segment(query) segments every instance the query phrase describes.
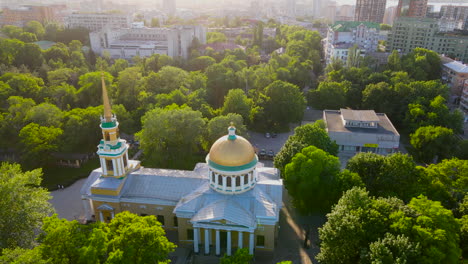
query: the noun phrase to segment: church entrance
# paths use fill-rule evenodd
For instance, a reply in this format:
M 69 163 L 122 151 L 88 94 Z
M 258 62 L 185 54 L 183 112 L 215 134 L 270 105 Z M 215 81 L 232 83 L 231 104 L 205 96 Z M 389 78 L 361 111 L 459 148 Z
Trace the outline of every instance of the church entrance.
M 226 249 L 227 247 L 227 232 L 225 231 L 220 231 L 220 245 L 222 249 Z

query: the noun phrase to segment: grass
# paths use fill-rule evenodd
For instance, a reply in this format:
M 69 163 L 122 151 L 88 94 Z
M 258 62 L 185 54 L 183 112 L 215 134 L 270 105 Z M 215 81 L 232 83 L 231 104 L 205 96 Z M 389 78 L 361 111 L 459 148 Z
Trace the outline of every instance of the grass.
M 75 182 L 79 179 L 87 177 L 91 171 L 99 167 L 99 160 L 97 157 L 90 159 L 87 163 L 83 164 L 81 168 L 54 167 L 43 167 L 43 180 L 41 185 L 46 188 L 50 191 L 57 189 L 57 185 L 69 186 Z

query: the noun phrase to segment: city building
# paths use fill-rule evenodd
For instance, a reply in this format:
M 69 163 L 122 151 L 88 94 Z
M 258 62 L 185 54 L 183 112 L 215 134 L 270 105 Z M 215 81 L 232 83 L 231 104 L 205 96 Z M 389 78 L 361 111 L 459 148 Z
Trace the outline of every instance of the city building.
M 393 6 L 386 8 L 386 10 L 384 16 L 383 23 L 385 24 L 392 25 L 394 20 L 396 16 L 397 6 Z
M 427 6 L 428 0 L 399 0 L 396 13 L 396 17 L 418 17 L 422 18 L 426 16 Z
M 103 29 L 104 27 L 108 27 L 112 29 L 125 28 L 129 28 L 133 20 L 131 15 L 122 13 L 108 12 L 110 13 L 75 13 L 71 14 L 65 18 L 65 25 L 69 28 L 85 28 L 91 31 L 97 31 Z
M 333 57 L 339 58 L 344 61 L 346 61 L 348 57 L 348 49 L 356 44 L 360 52 L 362 57 L 369 53 L 377 51 L 379 40 L 384 40 L 385 36 L 380 33 L 380 24 L 368 22 L 339 21 L 328 27 L 327 37 L 323 41 L 325 57 L 325 61 L 328 65 Z
M 443 19 L 447 21 L 452 21 L 452 23 L 456 26 L 455 29 L 464 29 L 465 26 L 467 26 L 468 20 L 468 6 L 443 5 L 441 7 L 439 15 L 441 19 Z
M 25 6 L 21 6 L 13 8 L 8 8 L 10 7 L 3 8 L 0 17 L 0 25 L 13 25 L 23 27 L 27 22 L 32 21 L 38 21 L 44 24 L 44 23 L 53 21 L 57 22 L 61 22 L 64 20 L 60 13 L 67 7 L 64 5 L 29 5 Z
M 127 142 L 120 138 L 118 132 L 119 123 L 111 111 L 106 89 L 103 81 L 104 115 L 101 119 L 101 126 L 103 137 L 98 146 L 98 151 L 101 167 L 92 171 L 80 191 L 87 218 L 108 223 L 118 212 L 127 211 L 140 215 L 155 215 L 165 230 L 177 231 L 179 245 L 192 245 L 195 253 L 215 254 L 220 255 L 222 250 L 230 256 L 236 248 L 248 248 L 251 255 L 256 251 L 274 251 L 278 229 L 279 214 L 282 206 L 282 192 L 283 184 L 277 169 L 262 166 L 251 144 L 243 137 L 236 135 L 234 126 L 228 127 L 228 135 L 221 137 L 213 144 L 206 158 L 206 163 L 198 163 L 193 171 L 146 168 L 141 167 L 139 161 L 129 160 Z
M 463 90 L 465 85 L 468 81 L 468 65 L 462 63 L 443 56 L 441 57 L 442 67 L 442 80 L 450 89 L 451 101 L 452 103 L 457 102 L 461 98 Z
M 339 145 L 339 152 L 353 154 L 360 152 L 371 152 L 384 155 L 393 153 L 397 151 L 399 147 L 400 136 L 387 116 L 383 113 L 377 113 L 373 110 L 357 110 L 342 109 L 338 110 L 323 110 L 323 117 L 328 135 Z
M 464 117 L 464 122 L 468 122 L 468 80 L 465 80 L 463 88 L 463 91 L 460 100 L 460 108 L 464 114 L 465 118 Z
M 440 54 L 444 54 L 464 62 L 468 62 L 468 35 L 464 34 L 461 32 L 441 32 L 439 29 L 439 22 L 437 19 L 423 18 L 399 17 L 395 21 L 391 32 L 388 36 L 387 47 L 387 51 L 397 50 L 404 54 L 411 52 L 414 48 L 419 47 L 432 50 Z
M 163 11 L 167 13 L 169 15 L 174 16 L 176 12 L 176 0 L 163 0 L 162 7 Z
M 177 26 L 169 28 L 135 28 L 113 29 L 105 28 L 100 31 L 91 32 L 90 37 L 91 49 L 97 54 L 103 55 L 104 52 L 108 52 L 113 59 L 121 58 L 130 60 L 135 56 L 148 57 L 154 54 L 163 54 L 174 58 L 177 57 L 188 58 L 189 54 L 189 48 L 192 43 L 193 39 L 198 38 L 201 44 L 206 44 L 206 28 L 199 26 Z
M 382 23 L 385 11 L 386 5 L 386 0 L 356 0 L 356 4 L 355 11 L 354 21 L 365 21 L 378 23 Z
M 354 19 L 354 6 L 350 5 L 342 5 L 338 7 L 338 10 L 335 18 L 337 22 L 338 21 L 353 21 Z

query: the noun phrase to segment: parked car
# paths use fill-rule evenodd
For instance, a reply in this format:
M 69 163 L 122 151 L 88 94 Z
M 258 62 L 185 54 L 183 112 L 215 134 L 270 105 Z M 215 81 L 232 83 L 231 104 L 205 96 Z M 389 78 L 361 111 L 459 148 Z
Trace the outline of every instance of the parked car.
M 271 135 L 272 138 L 276 138 L 277 137 L 277 133 L 273 132 Z
M 267 154 L 265 149 L 262 149 L 259 154 L 260 158 L 265 157 Z
M 273 159 L 275 154 L 274 155 L 274 151 L 273 150 L 269 150 L 271 151 L 268 151 L 268 157 L 269 159 Z
M 272 137 L 271 136 L 270 133 L 266 132 L 268 133 L 265 133 L 265 137 L 268 138 Z

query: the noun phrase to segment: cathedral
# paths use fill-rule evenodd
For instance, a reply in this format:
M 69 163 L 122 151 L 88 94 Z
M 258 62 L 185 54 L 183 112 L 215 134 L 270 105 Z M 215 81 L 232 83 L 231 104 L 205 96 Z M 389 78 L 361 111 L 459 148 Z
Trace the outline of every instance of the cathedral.
M 231 256 L 235 249 L 248 248 L 251 255 L 256 251 L 274 251 L 278 230 L 279 216 L 282 205 L 282 194 L 283 184 L 277 169 L 263 166 L 259 161 L 252 145 L 244 138 L 238 135 L 234 126 L 229 127 L 226 135 L 218 139 L 211 147 L 205 163 L 198 163 L 192 171 L 140 167 L 140 161 L 129 159 L 127 142 L 119 137 L 119 124 L 112 110 L 103 79 L 102 88 L 104 114 L 101 118 L 102 139 L 99 144 L 97 152 L 100 162 L 100 167 L 91 172 L 81 190 L 81 195 L 87 219 L 108 222 L 119 212 L 128 211 L 142 216 L 155 215 L 165 230 L 178 231 L 178 244 L 192 246 L 195 253 L 222 255 L 221 251 Z

